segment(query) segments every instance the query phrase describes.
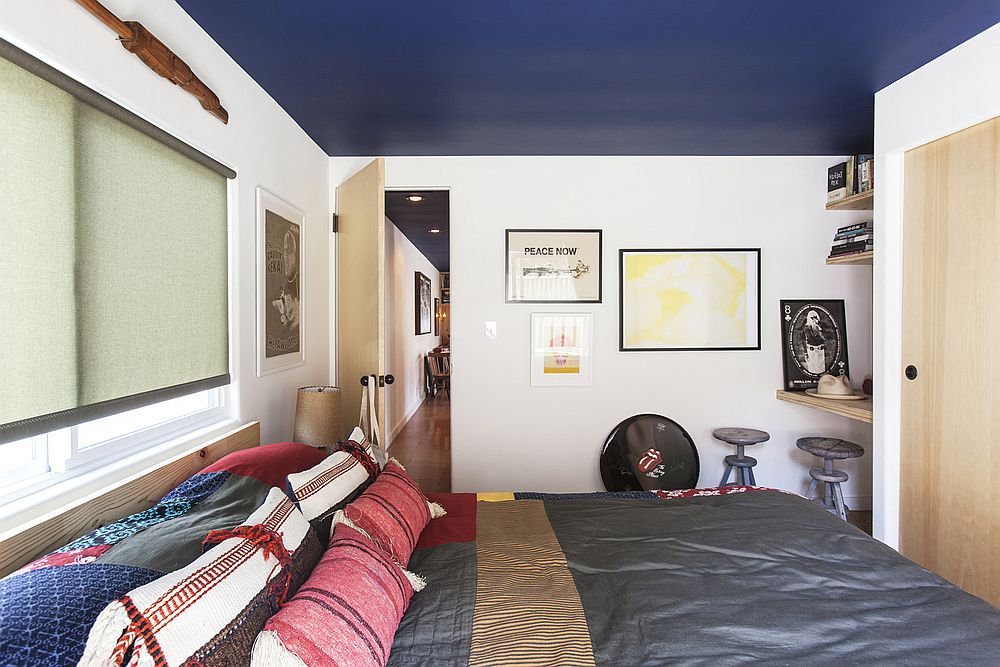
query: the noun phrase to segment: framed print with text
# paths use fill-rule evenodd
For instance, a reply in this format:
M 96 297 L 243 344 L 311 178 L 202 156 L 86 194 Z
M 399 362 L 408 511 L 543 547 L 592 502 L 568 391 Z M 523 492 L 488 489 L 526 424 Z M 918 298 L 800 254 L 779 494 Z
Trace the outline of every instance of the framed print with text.
M 514 229 L 507 229 L 505 244 L 505 302 L 510 303 L 602 303 L 602 230 Z

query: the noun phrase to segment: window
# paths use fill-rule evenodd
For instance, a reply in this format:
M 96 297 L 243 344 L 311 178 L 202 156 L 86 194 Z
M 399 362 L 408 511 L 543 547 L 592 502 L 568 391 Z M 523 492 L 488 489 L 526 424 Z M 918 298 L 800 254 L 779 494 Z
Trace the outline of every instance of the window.
M 183 424 L 190 425 L 221 411 L 219 388 L 229 383 L 227 179 L 236 177 L 232 171 L 31 56 L 0 39 L 0 235 L 5 249 L 0 267 L 0 290 L 5 312 L 0 325 L 0 481 L 12 482 L 85 467 L 105 458 L 142 448 Z
M 54 483 L 77 472 L 105 464 L 131 452 L 150 447 L 202 426 L 207 426 L 223 418 L 224 388 L 216 388 L 190 394 L 55 431 L 0 445 L 0 501 L 7 501 L 27 494 L 48 483 Z

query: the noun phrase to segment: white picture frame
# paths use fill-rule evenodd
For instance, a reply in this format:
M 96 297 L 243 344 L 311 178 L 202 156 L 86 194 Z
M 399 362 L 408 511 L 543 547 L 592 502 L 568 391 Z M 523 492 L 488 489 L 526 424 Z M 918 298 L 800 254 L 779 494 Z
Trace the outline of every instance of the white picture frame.
M 531 360 L 530 383 L 533 387 L 556 386 L 592 386 L 593 357 L 594 315 L 590 313 L 531 313 L 531 343 L 530 348 Z
M 298 208 L 258 185 L 256 189 L 256 293 L 257 377 L 303 365 L 305 361 L 305 319 L 307 299 L 305 287 L 305 214 Z

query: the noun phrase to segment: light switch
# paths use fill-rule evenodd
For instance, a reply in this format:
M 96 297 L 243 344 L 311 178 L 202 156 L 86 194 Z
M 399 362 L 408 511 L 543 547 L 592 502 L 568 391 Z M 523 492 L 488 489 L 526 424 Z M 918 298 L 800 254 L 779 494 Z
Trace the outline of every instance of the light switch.
M 494 321 L 484 321 L 484 334 L 487 339 L 492 340 L 497 340 L 497 323 Z

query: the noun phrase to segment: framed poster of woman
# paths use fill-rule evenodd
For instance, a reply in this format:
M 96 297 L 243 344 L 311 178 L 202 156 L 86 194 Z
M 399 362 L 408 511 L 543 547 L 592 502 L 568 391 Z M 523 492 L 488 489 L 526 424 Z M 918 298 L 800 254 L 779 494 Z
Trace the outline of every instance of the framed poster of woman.
M 836 376 L 849 374 L 845 302 L 841 300 L 781 300 L 783 365 L 784 371 L 784 389 L 791 391 L 802 391 L 816 387 L 820 376 L 827 373 Z

